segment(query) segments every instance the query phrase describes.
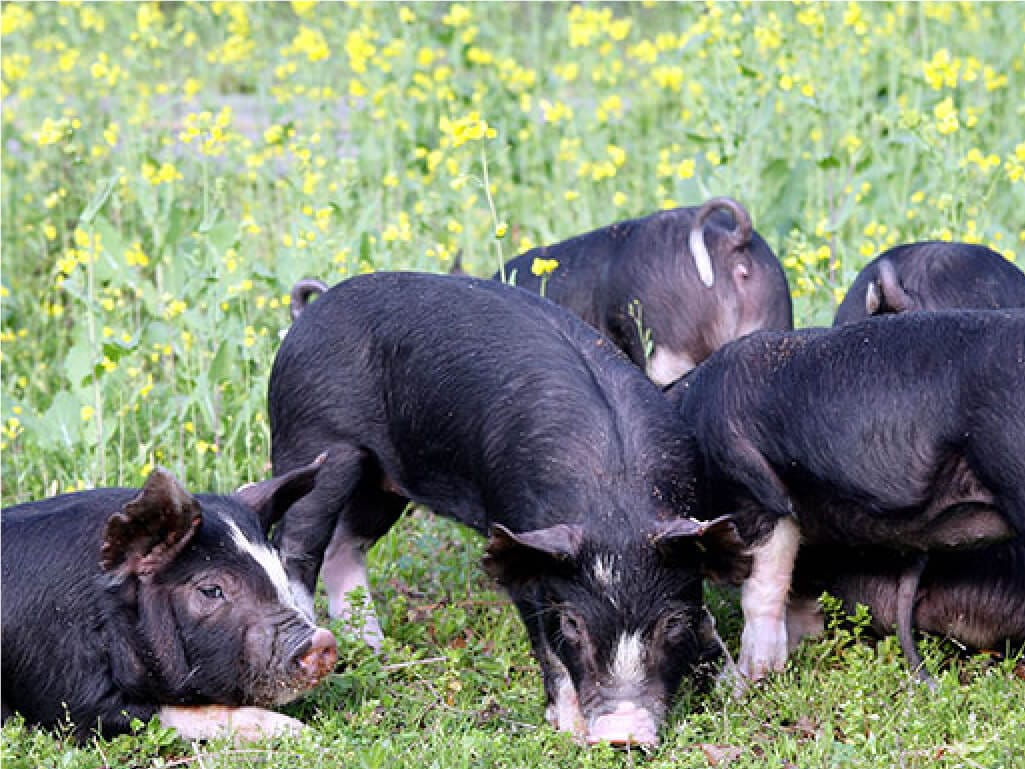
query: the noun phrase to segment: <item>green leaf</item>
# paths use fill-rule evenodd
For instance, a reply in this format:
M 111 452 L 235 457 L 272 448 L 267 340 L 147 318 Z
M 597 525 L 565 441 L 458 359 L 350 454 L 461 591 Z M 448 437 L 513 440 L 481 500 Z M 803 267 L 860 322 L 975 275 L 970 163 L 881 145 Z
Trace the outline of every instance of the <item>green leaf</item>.
M 71 450 L 81 443 L 84 425 L 81 418 L 81 410 L 83 403 L 69 391 L 62 391 L 56 395 L 43 417 L 42 421 L 48 428 L 37 433 L 37 439 L 42 447 L 52 449 Z
M 120 174 L 115 174 L 99 182 L 97 191 L 80 216 L 80 222 L 87 227 L 90 225 L 100 210 L 106 203 L 119 180 Z
M 237 357 L 235 353 L 235 343 L 226 340 L 221 342 L 207 371 L 211 385 L 216 388 L 221 382 L 228 379 L 237 367 Z
M 87 378 L 93 374 L 94 367 L 97 362 L 95 354 L 88 342 L 80 341 L 72 346 L 66 355 L 64 361 L 65 376 L 73 389 L 80 389 Z

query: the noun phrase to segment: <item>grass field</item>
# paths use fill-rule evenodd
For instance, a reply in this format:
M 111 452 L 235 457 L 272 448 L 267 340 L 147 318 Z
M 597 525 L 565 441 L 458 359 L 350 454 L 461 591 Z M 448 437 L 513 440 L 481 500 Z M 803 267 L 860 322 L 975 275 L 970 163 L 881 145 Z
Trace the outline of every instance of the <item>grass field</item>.
M 1025 246 L 1025 10 L 1023 4 L 314 4 L 40 4 L 4 2 L 2 10 L 2 390 L 0 443 L 3 504 L 98 485 L 137 485 L 157 463 L 174 469 L 193 490 L 228 490 L 269 473 L 265 381 L 288 316 L 287 294 L 295 279 L 309 274 L 333 282 L 358 272 L 393 269 L 447 270 L 458 252 L 469 271 L 489 275 L 503 258 L 613 221 L 726 193 L 742 201 L 787 268 L 799 326 L 828 323 L 845 287 L 868 258 L 895 243 L 935 237 L 985 243 L 1021 264 Z M 976 657 L 952 663 L 949 643 L 925 644 L 931 666 L 943 665 L 938 695 L 912 685 L 894 639 L 866 644 L 855 622 L 802 647 L 786 671 L 737 701 L 724 690 L 682 695 L 659 749 L 650 755 L 581 748 L 544 726 L 540 678 L 515 614 L 478 569 L 479 539 L 420 511 L 398 524 L 372 554 L 371 579 L 390 641 L 379 659 L 357 644 L 343 644 L 341 672 L 290 711 L 314 726 L 301 738 L 242 748 L 225 743 L 187 744 L 151 723 L 133 736 L 81 746 L 10 723 L 3 730 L 3 767 L 187 766 L 405 767 L 538 766 L 1025 767 L 1025 690 L 1011 663 Z M 732 644 L 738 637 L 736 601 L 714 591 L 709 598 Z

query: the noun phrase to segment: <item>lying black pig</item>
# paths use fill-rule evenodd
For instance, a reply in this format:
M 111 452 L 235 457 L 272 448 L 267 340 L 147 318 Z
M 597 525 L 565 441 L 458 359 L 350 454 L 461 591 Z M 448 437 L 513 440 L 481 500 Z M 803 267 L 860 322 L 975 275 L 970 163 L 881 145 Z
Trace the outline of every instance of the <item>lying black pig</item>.
M 107 737 L 128 731 L 133 718 L 147 721 L 155 714 L 186 738 L 205 738 L 231 731 L 244 738 L 293 732 L 303 725 L 294 719 L 262 708 L 292 701 L 329 673 L 336 662 L 336 641 L 330 632 L 314 627 L 296 607 L 281 561 L 267 542 L 265 532 L 294 501 L 310 491 L 323 457 L 280 477 L 243 487 L 234 496 L 190 495 L 168 471 L 156 469 L 141 489 L 101 489 L 75 493 L 11 507 L 2 513 L 2 693 L 4 719 L 17 711 L 30 723 L 50 727 L 70 720 L 80 740 L 94 730 Z
M 787 653 L 785 610 L 798 543 L 880 546 L 907 553 L 914 569 L 921 570 L 930 551 L 984 545 L 1025 532 L 1025 311 L 962 312 L 900 314 L 839 328 L 756 334 L 728 345 L 670 390 L 699 449 L 700 500 L 709 515 L 730 510 L 743 539 L 751 545 L 752 570 L 742 587 L 743 633 L 739 670 L 753 679 L 784 666 Z
M 313 492 L 290 509 L 276 533 L 296 593 L 305 592 L 310 611 L 318 571 L 324 578 L 333 617 L 350 613 L 349 592 L 366 588 L 365 551 L 392 526 L 411 499 L 490 536 L 484 567 L 507 589 L 524 622 L 542 673 L 551 724 L 592 741 L 652 743 L 679 681 L 701 658 L 717 651 L 714 628 L 702 605 L 702 560 L 707 568 L 730 568 L 736 533 L 727 516 L 707 523 L 691 519 L 693 476 L 675 411 L 659 390 L 602 336 L 563 309 L 526 291 L 494 281 L 411 273 L 379 273 L 352 278 L 332 288 L 303 310 L 281 345 L 269 381 L 273 465 L 278 473 L 303 465 L 323 446 L 330 454 Z M 364 626 L 364 637 L 373 644 L 381 637 L 372 615 Z
M 793 327 L 791 300 L 785 273 L 771 249 L 753 228 L 749 213 L 734 199 L 717 196 L 699 207 L 678 208 L 618 223 L 551 245 L 533 249 L 510 260 L 496 278 L 502 277 L 544 296 L 570 310 L 613 340 L 656 383 L 663 386 L 675 381 L 728 341 L 759 329 L 789 330 Z M 558 264 L 550 275 L 537 275 L 532 269 L 535 259 L 555 260 Z M 649 332 L 653 348 L 649 359 L 644 332 Z
M 858 274 L 837 310 L 834 325 L 860 321 L 872 316 L 917 310 L 970 309 L 1000 309 L 1025 307 L 1025 274 L 1001 255 L 984 246 L 964 243 L 936 241 L 905 244 L 888 250 L 873 260 Z

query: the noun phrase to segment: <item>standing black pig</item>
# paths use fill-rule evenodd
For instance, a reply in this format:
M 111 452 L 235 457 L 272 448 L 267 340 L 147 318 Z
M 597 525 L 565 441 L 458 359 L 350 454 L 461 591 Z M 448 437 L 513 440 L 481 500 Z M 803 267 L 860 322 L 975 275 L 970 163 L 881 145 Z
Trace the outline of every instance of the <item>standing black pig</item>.
M 912 637 L 912 628 L 950 636 L 973 648 L 994 647 L 1025 642 L 1025 538 L 969 552 L 933 554 L 926 561 L 886 549 L 853 549 L 837 545 L 800 548 L 789 611 L 798 634 L 791 634 L 791 646 L 802 632 L 819 632 L 822 622 L 815 598 L 825 590 L 838 595 L 850 611 L 859 603 L 870 607 L 875 630 L 886 633 L 896 627 L 907 659 L 927 679 Z M 968 308 L 990 309 L 1025 307 L 1025 274 L 997 253 L 982 246 L 961 243 L 927 242 L 900 246 L 881 254 L 860 273 L 837 312 L 835 325 L 859 321 L 875 315 L 911 311 Z
M 730 510 L 744 541 L 752 545 L 752 569 L 742 588 L 743 632 L 739 670 L 753 679 L 783 666 L 787 655 L 786 602 L 799 543 L 883 547 L 905 552 L 919 573 L 926 562 L 922 555 L 938 550 L 983 545 L 1025 532 L 1025 311 L 966 312 L 902 314 L 838 328 L 779 333 L 762 332 L 727 345 L 671 390 L 699 450 L 701 501 L 708 515 Z
M 96 489 L 14 506 L 2 512 L 2 717 L 18 712 L 30 723 L 51 727 L 70 719 L 80 740 L 94 730 L 106 737 L 129 731 L 133 719 L 147 721 L 155 715 L 186 738 L 207 738 L 229 730 L 246 739 L 301 729 L 297 720 L 262 708 L 288 702 L 308 690 L 335 667 L 336 641 L 329 631 L 313 627 L 296 606 L 282 565 L 264 533 L 293 501 L 309 491 L 322 458 L 285 475 L 245 487 L 232 496 L 190 495 L 168 471 L 156 469 L 141 489 Z
M 364 554 L 414 500 L 490 536 L 484 568 L 507 589 L 523 620 L 542 671 L 551 724 L 592 741 L 652 743 L 681 677 L 715 646 L 715 632 L 702 605 L 702 559 L 707 569 L 730 568 L 736 533 L 727 516 L 709 522 L 693 521 L 692 474 L 675 411 L 657 388 L 601 335 L 561 308 L 526 291 L 493 281 L 412 273 L 381 273 L 356 277 L 335 286 L 304 310 L 281 344 L 270 378 L 268 396 L 275 472 L 288 472 L 325 447 L 330 455 L 313 492 L 290 509 L 276 535 L 297 593 L 305 593 L 309 611 L 318 571 L 324 578 L 333 617 L 350 613 L 349 591 L 367 586 Z M 363 636 L 373 644 L 381 635 L 370 606 Z
M 1000 309 L 1025 307 L 1025 274 L 1001 255 L 984 246 L 964 243 L 936 241 L 901 245 L 884 252 L 871 262 L 858 274 L 837 310 L 834 325 L 856 322 L 872 316 L 916 310 L 968 309 Z
M 716 197 L 699 207 L 678 208 L 616 223 L 553 245 L 532 249 L 510 260 L 498 275 L 534 292 L 562 305 L 608 336 L 661 387 L 675 381 L 728 341 L 759 329 L 787 330 L 793 327 L 790 293 L 783 268 L 765 241 L 754 231 L 747 211 L 732 198 Z M 531 271 L 535 259 L 553 259 L 559 264 L 550 275 L 538 276 Z M 653 349 L 649 358 L 642 330 L 649 332 Z

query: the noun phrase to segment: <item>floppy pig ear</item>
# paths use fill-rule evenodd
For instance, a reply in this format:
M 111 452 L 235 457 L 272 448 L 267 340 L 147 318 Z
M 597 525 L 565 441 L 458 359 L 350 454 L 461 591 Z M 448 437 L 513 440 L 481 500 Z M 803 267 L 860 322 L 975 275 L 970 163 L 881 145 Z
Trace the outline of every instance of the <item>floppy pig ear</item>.
M 750 571 L 751 559 L 730 515 L 724 515 L 709 521 L 700 521 L 690 518 L 678 518 L 662 523 L 653 538 L 653 543 L 666 558 L 674 558 L 677 554 L 677 548 L 687 544 L 696 544 L 702 553 L 702 567 L 705 575 L 719 581 L 738 583 L 747 577 Z
M 104 570 L 117 572 L 122 575 L 134 574 L 140 576 L 152 575 L 171 562 L 191 539 L 201 523 L 201 507 L 198 501 L 189 494 L 171 472 L 157 467 L 150 475 L 140 493 L 122 507 L 122 511 L 111 516 L 106 523 L 101 551 L 101 565 Z
M 494 524 L 483 561 L 483 565 L 488 574 L 502 584 L 520 583 L 565 566 L 575 558 L 579 551 L 583 536 L 582 527 L 575 525 L 559 524 L 548 528 L 516 533 L 500 524 Z
M 307 465 L 294 469 L 283 475 L 262 481 L 246 484 L 238 489 L 234 494 L 238 498 L 258 515 L 261 526 L 265 534 L 284 514 L 294 503 L 314 489 L 317 474 L 327 458 L 327 453 L 323 453 Z

